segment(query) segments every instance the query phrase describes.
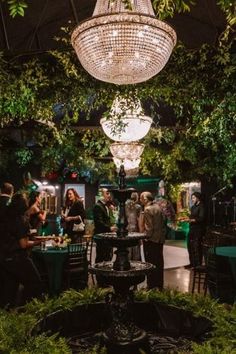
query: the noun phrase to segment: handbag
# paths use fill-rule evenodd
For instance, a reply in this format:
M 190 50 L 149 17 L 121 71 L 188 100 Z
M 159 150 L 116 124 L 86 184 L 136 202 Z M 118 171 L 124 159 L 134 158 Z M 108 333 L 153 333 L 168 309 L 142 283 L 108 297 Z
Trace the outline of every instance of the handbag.
M 74 223 L 72 230 L 74 232 L 81 232 L 85 230 L 85 226 L 84 221 L 83 223 L 81 216 L 80 218 L 81 222 L 79 223 L 80 224 Z

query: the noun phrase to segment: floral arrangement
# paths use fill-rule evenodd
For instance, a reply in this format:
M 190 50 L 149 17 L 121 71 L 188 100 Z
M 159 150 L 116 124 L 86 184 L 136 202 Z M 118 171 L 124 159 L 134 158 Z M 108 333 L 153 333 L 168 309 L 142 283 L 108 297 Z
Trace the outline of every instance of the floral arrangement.
M 69 238 L 67 234 L 64 236 L 59 236 L 55 237 L 52 241 L 52 246 L 58 248 L 67 247 L 68 244 L 71 243 L 71 239 Z

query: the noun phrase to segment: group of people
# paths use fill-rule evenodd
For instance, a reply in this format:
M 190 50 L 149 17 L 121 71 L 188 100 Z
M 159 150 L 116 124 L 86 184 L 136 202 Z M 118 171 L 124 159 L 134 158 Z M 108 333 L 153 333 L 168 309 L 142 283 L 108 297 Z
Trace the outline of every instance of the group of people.
M 14 194 L 14 187 L 9 183 L 4 183 L 1 187 L 0 206 L 0 277 L 4 284 L 4 289 L 0 293 L 0 305 L 13 304 L 20 283 L 24 288 L 23 303 L 35 297 L 39 297 L 42 293 L 40 277 L 28 250 L 38 244 L 42 241 L 31 237 L 33 229 L 37 234 L 39 229 L 46 221 L 47 216 L 46 211 L 41 209 L 41 200 L 42 196 L 40 192 L 33 192 L 27 197 L 25 193 L 19 192 Z M 139 195 L 135 191 L 126 203 L 125 209 L 128 223 L 127 228 L 129 232 L 141 232 L 146 234 L 146 238 L 142 241 L 145 261 L 151 263 L 155 266 L 154 270 L 147 275 L 147 287 L 150 289 L 154 288 L 163 289 L 164 260 L 163 251 L 167 230 L 166 223 L 168 215 L 165 203 L 160 204 L 148 190 Z M 83 228 L 77 228 L 82 222 L 84 226 L 85 214 L 84 203 L 74 188 L 69 188 L 65 195 L 65 204 L 61 212 L 61 221 L 63 229 L 63 233 L 68 235 L 73 243 L 79 242 L 84 233 Z M 190 217 L 186 219 L 190 224 L 188 247 L 191 268 L 202 263 L 202 248 L 201 244 L 204 233 L 205 217 L 205 210 L 199 193 L 195 192 L 192 196 L 192 204 Z M 94 234 L 116 232 L 117 228 L 114 212 L 116 206 L 108 189 L 102 188 L 100 192 L 100 197 L 93 208 L 94 228 Z M 113 251 L 110 245 L 100 240 L 96 240 L 96 263 L 112 260 Z M 130 249 L 130 260 L 141 261 L 140 245 Z M 98 286 L 104 286 L 102 279 L 98 279 Z M 165 208 L 161 206 L 165 204 Z
M 157 288 L 161 290 L 163 289 L 164 257 L 163 259 L 163 245 L 165 241 L 166 231 L 166 220 L 158 203 L 154 202 L 154 196 L 149 192 L 147 191 L 140 194 L 140 203 L 138 202 L 138 193 L 132 193 L 131 198 L 126 204 L 126 212 L 128 224 L 128 231 L 133 232 L 145 232 L 147 237 L 143 242 L 143 245 L 145 260 L 155 265 L 155 269 L 147 276 L 147 284 L 148 288 Z M 112 224 L 109 210 L 109 206 L 111 202 L 111 195 L 108 189 L 104 188 L 100 191 L 101 196 L 94 208 L 94 234 L 110 232 L 115 232 L 117 229 L 116 225 Z M 111 246 L 102 240 L 96 240 L 96 263 L 111 260 L 113 255 Z M 140 247 L 138 246 L 130 249 L 130 258 L 134 260 L 141 260 Z M 98 279 L 99 286 L 103 286 L 102 279 Z
M 153 195 L 148 191 L 140 193 L 140 200 L 137 192 L 133 192 L 130 199 L 126 203 L 126 213 L 128 224 L 127 228 L 129 232 L 143 232 L 147 235 L 143 242 L 143 248 L 145 260 L 155 266 L 154 270 L 147 275 L 147 286 L 149 289 L 154 288 L 163 289 L 164 279 L 164 263 L 163 248 L 167 232 L 167 221 L 177 222 L 174 210 L 170 203 L 164 197 L 156 200 Z M 206 217 L 206 211 L 199 192 L 194 192 L 191 197 L 192 199 L 192 204 L 189 217 L 180 219 L 189 223 L 189 236 L 187 242 L 190 263 L 187 268 L 195 267 L 202 264 L 202 241 L 205 233 Z M 111 212 L 109 206 L 111 203 L 112 198 L 108 189 L 104 188 L 100 190 L 101 197 L 96 204 L 94 208 L 94 226 L 95 224 L 94 234 L 109 232 L 115 232 L 117 229 L 110 216 Z M 111 246 L 100 240 L 96 240 L 96 263 L 104 261 L 110 261 L 113 255 Z M 130 259 L 140 261 L 141 259 L 140 244 L 129 250 Z M 103 287 L 103 283 L 98 279 L 98 284 Z
M 0 293 L 0 306 L 4 306 L 9 305 L 10 307 L 15 306 L 20 283 L 24 287 L 21 296 L 18 300 L 18 305 L 26 302 L 35 297 L 40 297 L 42 294 L 42 286 L 39 273 L 31 257 L 30 249 L 35 246 L 40 245 L 42 239 L 35 238 L 34 235 L 39 235 L 40 230 L 46 221 L 47 215 L 46 211 L 41 208 L 42 197 L 42 193 L 33 190 L 29 195 L 23 192 L 14 193 L 14 188 L 12 184 L 6 182 L 2 184 L 0 198 L 0 279 L 2 286 Z M 85 217 L 85 212 L 83 204 L 75 190 L 71 188 L 66 191 L 65 206 L 62 212 L 62 219 L 64 223 L 64 232 L 71 236 L 72 242 L 76 242 L 80 236 L 81 232 L 74 231 L 74 224 L 83 222 Z

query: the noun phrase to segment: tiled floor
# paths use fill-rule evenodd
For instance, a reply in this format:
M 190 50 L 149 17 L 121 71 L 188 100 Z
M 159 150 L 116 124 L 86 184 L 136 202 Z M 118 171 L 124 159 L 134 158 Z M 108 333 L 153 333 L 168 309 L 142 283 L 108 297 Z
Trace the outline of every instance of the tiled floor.
M 191 291 L 192 281 L 192 271 L 185 269 L 183 265 L 180 267 L 170 269 L 166 269 L 164 272 L 164 287 L 166 288 L 168 287 L 172 289 L 177 289 L 182 292 L 189 292 Z M 175 247 L 179 247 L 187 251 L 186 248 L 186 242 L 182 240 L 167 240 L 165 245 L 173 246 L 168 248 L 170 249 L 174 246 L 173 251 Z M 188 255 L 187 258 L 187 263 L 184 265 L 188 264 Z M 173 256 L 174 258 L 174 253 Z
M 191 292 L 192 276 L 192 271 L 184 269 L 184 267 L 180 267 L 180 268 L 165 270 L 164 273 L 164 287 L 167 288 L 176 289 L 180 291 L 181 292 Z

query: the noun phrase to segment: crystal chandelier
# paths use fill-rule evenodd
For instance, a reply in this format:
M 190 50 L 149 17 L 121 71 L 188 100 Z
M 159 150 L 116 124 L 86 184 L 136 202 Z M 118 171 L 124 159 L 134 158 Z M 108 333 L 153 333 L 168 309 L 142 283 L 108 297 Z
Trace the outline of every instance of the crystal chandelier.
M 111 143 L 110 150 L 113 156 L 114 157 L 121 160 L 125 160 L 126 159 L 131 160 L 135 160 L 139 159 L 144 149 L 144 144 L 136 143 L 120 143 L 116 142 L 112 144 Z
M 141 161 L 141 159 L 140 158 L 131 160 L 129 159 L 125 159 L 123 160 L 113 157 L 113 160 L 118 170 L 122 164 L 123 166 L 124 164 L 124 168 L 126 172 L 132 170 L 138 170 L 139 165 Z
M 151 0 L 130 0 L 131 9 L 127 9 L 126 6 L 122 0 L 97 0 L 93 15 L 92 17 L 84 21 L 75 28 L 72 34 L 71 41 L 74 48 L 81 63 L 85 70 L 97 79 L 107 82 L 118 84 L 133 84 L 146 81 L 160 72 L 167 62 L 176 43 L 176 34 L 172 27 L 166 23 L 155 18 L 155 15 L 151 4 Z
M 102 118 L 100 121 L 103 130 L 106 135 L 111 139 L 118 142 L 126 142 L 137 141 L 143 138 L 147 134 L 150 129 L 153 120 L 149 117 L 144 115 L 141 105 L 140 101 L 136 99 L 135 101 L 129 100 L 122 98 L 117 97 L 113 102 L 111 110 L 108 118 Z
M 138 142 L 128 143 L 122 143 L 116 142 L 112 144 L 111 143 L 110 150 L 113 156 L 113 160 L 118 170 L 122 164 L 123 165 L 124 165 L 125 170 L 128 175 L 136 175 L 138 172 L 138 168 L 141 161 L 140 157 L 144 149 L 144 144 L 136 143 Z

